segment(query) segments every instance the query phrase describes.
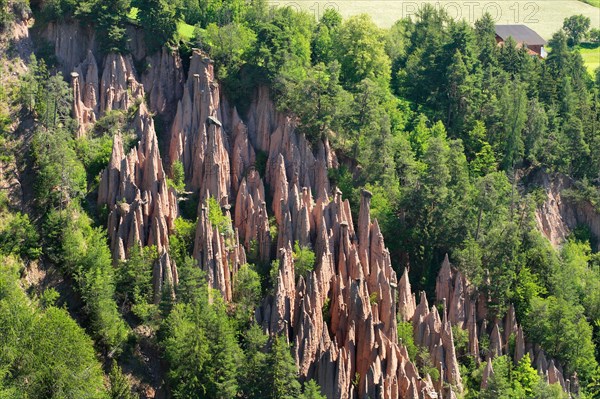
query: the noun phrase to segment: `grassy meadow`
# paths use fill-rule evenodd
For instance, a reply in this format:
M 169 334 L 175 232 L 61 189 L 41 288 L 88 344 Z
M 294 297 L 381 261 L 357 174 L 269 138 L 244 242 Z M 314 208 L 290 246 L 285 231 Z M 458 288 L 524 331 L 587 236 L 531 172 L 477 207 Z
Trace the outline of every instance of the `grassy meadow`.
M 600 0 L 554 0 L 520 1 L 509 0 L 489 1 L 464 0 L 460 1 L 444 0 L 405 1 L 401 0 L 287 0 L 281 1 L 271 0 L 272 6 L 288 6 L 314 14 L 316 18 L 320 17 L 327 8 L 335 8 L 345 17 L 364 13 L 369 14 L 378 25 L 384 28 L 391 27 L 398 19 L 415 14 L 419 8 L 428 3 L 436 7 L 442 7 L 453 17 L 467 20 L 472 23 L 482 16 L 484 12 L 489 12 L 495 19 L 497 24 L 523 24 L 530 27 L 547 40 L 551 38 L 552 34 L 561 28 L 565 18 L 573 15 L 582 14 L 590 18 L 592 28 L 600 26 Z M 585 44 L 579 47 L 588 69 L 592 73 L 600 64 L 600 47 Z
M 383 0 L 340 0 L 328 1 L 306 0 L 287 0 L 282 2 L 270 1 L 273 6 L 289 6 L 312 13 L 319 18 L 326 8 L 336 8 L 344 17 L 364 13 L 371 15 L 375 22 L 382 27 L 389 27 L 396 21 L 405 16 L 414 15 L 418 8 L 427 3 L 440 7 L 444 7 L 449 14 L 456 18 L 462 18 L 472 22 L 479 18 L 486 11 L 495 16 L 497 24 L 526 24 L 548 40 L 554 32 L 561 28 L 564 18 L 571 15 L 582 14 L 590 18 L 592 27 L 600 27 L 600 0 L 585 0 L 585 3 L 578 0 L 565 0 L 557 1 L 553 0 L 521 2 L 516 1 L 485 1 L 479 2 L 471 0 L 459 1 L 442 0 L 438 1 L 405 1 Z M 600 47 L 584 44 L 579 49 L 591 74 L 600 66 Z M 190 40 L 194 33 L 194 26 L 181 21 L 177 25 L 179 37 L 184 40 Z M 138 8 L 133 7 L 130 12 L 129 17 L 132 21 L 137 21 Z
M 600 67 L 600 45 L 597 44 L 595 45 L 585 43 L 579 46 L 579 50 L 585 62 L 587 68 L 589 72 L 593 75 L 596 68 Z
M 193 38 L 195 26 L 188 24 L 183 21 L 179 21 L 177 24 L 177 29 L 179 37 L 184 40 L 189 40 Z M 129 19 L 133 22 L 137 22 L 137 17 L 139 9 L 135 7 L 132 7 L 128 15 Z
M 416 11 L 426 3 L 443 8 L 454 18 L 461 18 L 473 22 L 480 17 L 487 10 L 495 19 L 497 24 L 524 24 L 530 27 L 546 39 L 550 38 L 554 32 L 561 28 L 564 18 L 572 15 L 581 14 L 588 16 L 591 20 L 591 27 L 600 27 L 600 9 L 591 5 L 578 0 L 558 0 L 519 1 L 509 0 L 492 1 L 462 0 L 458 1 L 448 0 L 403 1 L 399 0 L 332 0 L 328 1 L 320 0 L 271 0 L 271 5 L 284 6 L 289 6 L 312 13 L 318 18 L 326 8 L 336 8 L 344 17 L 364 13 L 371 15 L 375 22 L 382 27 L 389 27 L 396 21 L 406 16 L 414 15 Z M 600 0 L 588 0 L 597 4 Z

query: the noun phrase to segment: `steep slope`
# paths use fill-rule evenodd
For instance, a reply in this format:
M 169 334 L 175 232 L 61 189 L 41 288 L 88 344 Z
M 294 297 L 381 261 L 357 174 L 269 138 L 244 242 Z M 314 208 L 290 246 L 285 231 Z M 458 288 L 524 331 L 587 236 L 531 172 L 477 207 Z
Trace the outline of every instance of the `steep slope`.
M 169 236 L 178 213 L 176 193 L 167 185 L 166 172 L 177 162 L 182 162 L 187 188 L 200 196 L 193 255 L 207 275 L 209 286 L 219 291 L 225 300 L 231 300 L 235 273 L 246 261 L 246 251 L 255 244 L 260 261 L 279 260 L 275 292 L 256 310 L 256 320 L 270 335 L 283 335 L 292 344 L 301 379 L 316 379 L 328 398 L 380 397 L 389 398 L 419 398 L 454 397 L 463 390 L 452 329 L 452 325 L 468 331 L 470 353 L 480 360 L 479 339 L 489 335 L 491 357 L 506 353 L 511 334 L 516 336 L 516 361 L 528 351 L 537 367 L 552 382 L 568 385 L 552 360 L 547 361 L 544 352 L 527 344 L 512 308 L 504 318 L 486 326 L 486 298 L 471 290 L 466 279 L 445 260 L 436 285 L 436 303 L 443 304 L 442 315 L 436 306 L 430 307 L 423 292 L 417 305 L 406 271 L 398 282 L 378 224 L 370 215 L 370 192 L 362 191 L 358 223 L 353 222 L 349 203 L 329 182 L 328 169 L 337 167 L 337 158 L 326 140 L 313 145 L 295 130 L 296 120 L 277 112 L 265 86 L 258 89 L 246 115 L 241 117 L 221 94 L 212 61 L 199 50 L 194 50 L 186 80 L 178 54 L 165 49 L 149 58 L 141 51 L 138 36 L 132 42 L 132 56 L 110 54 L 99 60 L 93 36 L 77 25 L 52 25 L 45 34 L 55 45 L 57 58 L 70 73 L 74 97 L 73 114 L 80 124 L 80 136 L 96 120 L 110 110 L 138 107 L 133 127 L 140 141 L 127 155 L 119 135 L 115 136 L 110 163 L 99 181 L 98 204 L 107 206 L 110 212 L 108 227 L 114 261 L 125 259 L 134 246 L 156 245 L 160 256 L 153 273 L 154 299 L 159 302 L 164 287 L 178 284 L 177 268 L 169 255 Z M 442 377 L 435 384 L 429 376 L 420 376 L 405 347 L 397 341 L 397 318 L 412 322 L 417 343 L 427 348 Z M 315 269 L 306 275 L 297 275 L 293 249 L 295 243 L 313 248 L 317 259 Z M 171 122 L 164 165 L 151 112 L 162 113 Z M 207 200 L 211 196 L 234 221 L 227 229 L 211 225 Z M 140 75 L 133 64 L 145 59 L 155 66 Z M 255 166 L 258 153 L 267 155 L 264 172 Z M 276 239 L 271 236 L 270 215 L 274 218 L 278 233 Z M 493 372 L 489 360 L 484 383 Z M 150 104 L 143 103 L 144 92 Z M 72 39 L 80 34 L 85 40 Z
M 188 187 L 199 191 L 202 199 L 212 196 L 227 209 L 235 200 L 234 231 L 228 236 L 209 223 L 205 202 L 201 201 L 194 254 L 207 274 L 210 286 L 219 290 L 226 299 L 231 299 L 233 277 L 238 267 L 245 263 L 244 245 L 257 240 L 260 258 L 269 259 L 275 243 L 280 266 L 276 292 L 256 314 L 265 330 L 273 334 L 283 334 L 295 344 L 295 354 L 302 378 L 316 377 L 329 397 L 375 396 L 396 397 L 436 397 L 431 381 L 420 379 L 404 348 L 397 344 L 395 298 L 396 277 L 376 221 L 370 222 L 368 193 L 364 191 L 358 232 L 354 229 L 349 206 L 338 191 L 330 201 L 327 168 L 336 165 L 335 157 L 326 142 L 320 143 L 315 156 L 307 139 L 295 133 L 293 120 L 275 112 L 264 88 L 251 106 L 248 128 L 220 96 L 210 60 L 197 51 L 193 54 L 189 73 L 171 130 L 170 160 L 183 162 Z M 135 126 L 140 138 L 138 147 L 125 156 L 119 137 L 115 137 L 111 160 L 101 179 L 98 202 L 110 206 L 109 227 L 114 258 L 123 259 L 133 245 L 157 245 L 162 256 L 154 277 L 155 297 L 159 298 L 162 285 L 177 283 L 177 273 L 168 256 L 168 234 L 176 213 L 174 193 L 167 188 L 152 121 L 143 103 L 138 110 Z M 92 72 L 80 101 L 96 116 L 115 108 L 125 109 L 133 103 L 127 87 L 139 88 L 132 97 L 139 96 L 144 91 L 137 82 L 129 57 L 110 55 L 105 58 L 98 86 L 104 95 L 96 103 L 93 56 L 89 54 L 73 80 L 74 90 L 82 90 L 77 78 Z M 304 277 L 295 278 L 292 245 L 296 242 L 314 247 L 319 260 L 315 271 Z M 272 208 L 279 230 L 277 243 L 271 241 L 265 195 L 272 195 Z M 256 150 L 269 153 L 264 181 L 253 165 Z M 331 325 L 325 322 L 321 311 L 326 301 L 330 301 Z M 272 192 L 265 194 L 265 181 Z
M 600 238 L 600 217 L 592 204 L 588 200 L 578 201 L 573 199 L 566 195 L 566 190 L 574 189 L 574 182 L 566 176 L 558 174 L 553 176 L 543 173 L 538 173 L 534 178 L 535 182 L 543 189 L 546 196 L 545 200 L 536 210 L 536 221 L 540 230 L 556 248 L 562 244 L 573 230 L 579 226 L 587 226 L 595 239 Z
M 235 240 L 225 249 L 218 231 L 207 220 L 205 207 L 201 205 L 194 254 L 208 274 L 209 284 L 221 291 L 226 299 L 230 299 L 231 283 L 236 269 L 244 260 L 238 237 L 243 237 L 243 243 L 257 242 L 260 259 L 268 259 L 271 247 L 264 184 L 271 188 L 272 208 L 278 227 L 276 259 L 280 260 L 276 291 L 257 312 L 257 320 L 270 334 L 282 334 L 294 344 L 296 361 L 302 378 L 316 378 L 328 397 L 380 396 L 389 397 L 434 396 L 433 386 L 420 379 L 405 350 L 397 344 L 394 291 L 397 282 L 377 222 L 369 222 L 369 192 L 363 192 L 359 231 L 355 233 L 348 202 L 337 191 L 330 201 L 327 168 L 336 164 L 335 156 L 326 142 L 319 143 L 315 156 L 307 140 L 294 132 L 294 121 L 276 112 L 263 87 L 250 108 L 247 128 L 234 109 L 229 109 L 220 96 L 211 61 L 195 50 L 192 58 L 189 76 L 171 133 L 170 160 L 183 162 L 189 187 L 200 190 L 201 198 L 214 197 L 226 208 L 235 202 Z M 296 279 L 292 249 L 294 242 L 314 247 L 318 261 L 315 271 Z M 264 181 L 253 166 L 256 150 L 268 153 Z M 331 302 L 329 326 L 322 318 L 325 301 Z

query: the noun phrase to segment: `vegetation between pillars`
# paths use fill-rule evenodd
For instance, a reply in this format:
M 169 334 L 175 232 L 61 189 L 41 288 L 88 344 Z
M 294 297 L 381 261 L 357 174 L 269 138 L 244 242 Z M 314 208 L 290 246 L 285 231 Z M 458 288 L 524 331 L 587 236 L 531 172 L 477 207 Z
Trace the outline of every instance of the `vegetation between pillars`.
M 197 24 L 191 45 L 202 47 L 216 60 L 217 74 L 234 102 L 243 106 L 258 83 L 270 86 L 280 110 L 297 116 L 300 131 L 316 145 L 326 138 L 348 164 L 331 173 L 357 212 L 357 190 L 365 185 L 372 193 L 372 215 L 378 219 L 398 270 L 408 258 L 415 287 L 432 294 L 435 276 L 443 255 L 447 253 L 475 287 L 490 296 L 491 317 L 501 316 L 511 302 L 530 339 L 557 359 L 565 371 L 577 371 L 585 393 L 594 394 L 599 376 L 595 351 L 599 335 L 598 262 L 587 236 L 575 234 L 557 253 L 535 229 L 534 214 L 540 192 L 520 176 L 537 171 L 563 173 L 583 184 L 579 200 L 595 198 L 599 164 L 598 97 L 599 79 L 586 73 L 584 61 L 573 46 L 582 39 L 580 19 L 565 22 L 565 29 L 553 35 L 547 60 L 531 58 L 523 47 L 508 39 L 501 48 L 495 43 L 493 19 L 486 15 L 473 26 L 449 18 L 443 11 L 424 6 L 412 20 L 402 19 L 389 29 L 380 29 L 365 15 L 345 19 L 329 9 L 319 21 L 286 7 L 268 11 L 264 2 L 138 1 L 136 20 L 145 27 L 150 49 L 177 42 L 177 23 Z M 107 161 L 112 124 L 121 116 L 108 115 L 96 125 L 103 133 L 88 137 L 89 142 L 73 139 L 74 122 L 70 117 L 70 90 L 60 75 L 52 75 L 42 63 L 33 62 L 20 84 L 14 100 L 35 123 L 32 150 L 37 216 L 47 214 L 41 221 L 13 212 L 0 227 L 0 254 L 32 260 L 40 257 L 55 264 L 73 283 L 83 302 L 84 326 L 106 358 L 117 357 L 132 335 L 124 318 L 130 303 L 136 320 L 131 325 L 153 327 L 155 341 L 167 358 L 169 390 L 181 397 L 204 395 L 214 397 L 299 397 L 301 391 L 290 350 L 282 338 L 268 338 L 252 321 L 252 310 L 259 304 L 268 271 L 253 265 L 243 266 L 235 281 L 233 305 L 222 304 L 217 294 L 210 296 L 197 261 L 191 257 L 194 221 L 178 220 L 172 242 L 180 279 L 175 299 L 167 295 L 159 306 L 149 303 L 147 295 L 153 255 L 133 252 L 127 261 L 113 268 L 103 229 L 95 228 L 84 200 L 92 179 Z M 133 5 L 126 1 L 87 1 L 53 0 L 45 2 L 39 16 L 49 19 L 77 19 L 94 25 L 104 51 L 126 52 L 125 17 Z M 90 368 L 89 387 L 63 385 L 77 396 L 86 387 L 94 398 L 100 373 L 89 355 L 95 349 L 63 311 L 53 310 L 51 292 L 32 307 L 70 331 L 77 350 L 72 356 Z M 493 366 L 499 370 L 490 385 L 508 397 L 555 389 L 537 385 L 527 364 L 513 365 L 499 357 Z M 3 386 L 11 392 L 47 392 L 13 369 L 21 360 L 14 356 L 1 365 Z M 400 334 L 422 371 L 436 375 L 424 350 L 410 346 L 408 326 L 400 325 Z M 298 276 L 308 274 L 315 264 L 313 251 L 297 246 L 293 250 Z M 232 224 L 209 199 L 209 219 L 225 233 Z M 184 190 L 180 167 L 175 165 L 171 188 Z M 303 395 L 319 396 L 315 383 L 306 382 Z M 463 363 L 476 382 L 478 370 Z M 17 305 L 7 302 L 9 311 L 21 315 Z M 111 379 L 117 387 L 120 375 L 116 367 Z M 21 349 L 7 345 L 11 356 Z M 8 123 L 0 124 L 5 139 Z

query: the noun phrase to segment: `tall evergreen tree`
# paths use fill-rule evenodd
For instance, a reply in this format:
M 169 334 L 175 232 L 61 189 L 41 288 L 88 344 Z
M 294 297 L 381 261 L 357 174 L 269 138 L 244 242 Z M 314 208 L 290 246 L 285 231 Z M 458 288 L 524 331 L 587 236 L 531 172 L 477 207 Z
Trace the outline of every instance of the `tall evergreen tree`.
M 271 385 L 269 379 L 265 377 L 269 375 L 269 358 L 266 349 L 268 337 L 257 324 L 253 324 L 244 335 L 244 347 L 245 361 L 242 368 L 242 377 L 239 382 L 246 398 L 268 398 L 271 391 Z
M 226 312 L 225 305 L 218 295 L 214 300 L 215 301 L 206 314 L 206 319 L 203 323 L 203 327 L 206 332 L 206 337 L 209 343 L 210 360 L 206 365 L 205 371 L 203 377 L 205 383 L 207 395 L 214 398 L 225 399 L 234 397 L 238 391 L 238 378 L 239 366 L 242 356 L 239 346 L 235 337 L 235 333 Z
M 501 129 L 502 135 L 501 141 L 499 144 L 503 146 L 501 150 L 503 157 L 501 165 L 504 170 L 513 171 L 515 167 L 522 159 L 524 152 L 524 147 L 522 135 L 527 116 L 527 96 L 522 86 L 517 82 L 513 82 L 504 87 L 501 93 L 500 101 L 502 120 L 502 125 Z
M 313 380 L 308 380 L 304 385 L 304 391 L 302 395 L 301 394 L 300 399 L 325 399 L 326 397 L 320 393 L 320 388 L 317 383 Z
M 584 139 L 584 135 L 581 121 L 576 116 L 571 117 L 564 123 L 562 132 L 565 142 L 565 155 L 570 162 L 570 167 L 568 172 L 575 177 L 581 178 L 585 175 L 589 162 L 590 148 Z
M 85 0 L 78 3 L 75 15 L 80 17 L 96 25 L 99 40 L 102 50 L 107 53 L 112 52 L 124 53 L 127 49 L 127 40 L 126 29 L 127 17 L 131 5 L 129 0 Z
M 340 80 L 344 88 L 353 91 L 356 86 L 365 79 L 371 79 L 386 88 L 390 81 L 391 65 L 390 60 L 385 52 L 383 31 L 376 26 L 370 17 L 364 14 L 348 18 L 338 29 L 334 40 L 335 44 L 335 57 L 341 63 Z
M 327 8 L 320 20 L 314 32 L 311 44 L 311 49 L 313 64 L 323 63 L 327 65 L 334 60 L 334 44 L 333 40 L 342 21 L 342 17 L 336 9 L 331 8 Z
M 288 345 L 283 336 L 276 336 L 273 341 L 271 352 L 269 358 L 269 365 L 272 381 L 271 399 L 293 399 L 299 397 L 301 387 L 297 377 L 296 365 L 291 353 Z
M 461 132 L 465 131 L 468 125 L 475 99 L 475 84 L 474 77 L 470 72 L 464 61 L 461 51 L 457 49 L 447 70 L 447 96 L 448 108 L 446 118 L 446 125 L 452 132 Z
M 177 30 L 177 9 L 173 3 L 165 0 L 133 0 L 133 5 L 139 9 L 138 14 L 138 19 L 144 28 L 146 45 L 151 53 L 157 51 L 165 44 L 173 40 Z
M 481 18 L 475 22 L 475 36 L 477 43 L 477 47 L 480 49 L 478 57 L 485 70 L 497 66 L 497 62 L 498 48 L 495 36 L 495 24 L 494 20 L 490 14 L 486 12 Z

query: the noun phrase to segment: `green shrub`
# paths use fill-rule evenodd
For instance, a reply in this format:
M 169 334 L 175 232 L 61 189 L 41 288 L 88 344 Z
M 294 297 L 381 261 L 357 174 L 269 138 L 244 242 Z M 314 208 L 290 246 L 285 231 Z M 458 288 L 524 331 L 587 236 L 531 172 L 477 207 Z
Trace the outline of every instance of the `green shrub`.
M 125 124 L 127 119 L 127 115 L 125 111 L 121 110 L 110 110 L 97 120 L 94 125 L 93 130 L 95 135 L 100 136 L 107 134 L 112 136 L 122 129 Z
M 22 214 L 18 212 L 15 214 L 1 215 L 5 220 L 3 224 L 0 224 L 0 253 L 7 255 L 14 254 L 31 260 L 36 259 L 40 256 L 42 251 L 40 245 L 39 236 L 35 228 L 31 223 L 27 214 Z
M 0 162 L 9 162 L 13 159 L 13 155 L 11 150 L 10 149 L 8 140 L 0 135 Z
M 8 193 L 4 190 L 0 190 L 0 212 L 6 211 L 8 208 L 9 202 Z
M 369 302 L 372 307 L 378 303 L 378 293 L 376 292 L 371 292 L 369 296 Z
M 79 398 L 102 399 L 106 397 L 101 366 L 96 356 L 92 341 L 71 317 L 67 311 L 53 306 L 49 297 L 39 306 L 28 298 L 22 288 L 18 272 L 21 265 L 14 258 L 0 256 L 0 334 L 0 345 L 2 349 L 2 372 L 0 376 L 0 395 L 4 398 L 29 398 L 33 399 L 54 398 Z
M 117 291 L 122 302 L 140 305 L 153 302 L 153 288 L 152 283 L 153 267 L 158 258 L 158 254 L 155 246 L 140 248 L 137 245 L 131 248 L 128 259 L 119 263 L 116 277 Z
M 0 137 L 4 136 L 8 133 L 10 125 L 12 124 L 12 120 L 7 110 L 5 109 L 1 109 L 0 107 Z
M 196 227 L 196 223 L 178 216 L 174 222 L 174 229 L 170 236 L 170 256 L 175 260 L 176 264 L 182 263 L 187 256 L 191 256 L 192 254 L 194 243 Z
M 46 0 L 43 4 L 41 11 L 41 18 L 47 21 L 54 20 L 62 20 L 67 19 L 73 17 L 77 7 L 77 0 Z
M 321 394 L 321 389 L 315 380 L 308 380 L 304 385 L 304 391 L 302 395 L 301 394 L 300 399 L 326 399 L 326 397 L 325 396 Z
M 58 231 L 50 231 L 58 240 L 59 247 L 56 254 L 64 273 L 73 278 L 76 283 L 76 289 L 80 294 L 84 305 L 83 309 L 89 319 L 89 328 L 92 334 L 106 351 L 111 354 L 118 353 L 128 338 L 129 333 L 128 328 L 119 314 L 115 300 L 115 278 L 110 250 L 107 244 L 105 233 L 100 229 L 93 228 L 90 219 L 75 206 L 71 206 L 61 213 L 60 217 L 52 217 L 50 226 Z
M 110 384 L 110 399 L 135 399 L 138 397 L 132 393 L 130 384 L 126 376 L 123 374 L 122 370 L 118 365 L 114 360 L 108 376 Z
M 239 269 L 234 278 L 233 291 L 233 301 L 235 305 L 235 317 L 237 324 L 237 331 L 245 331 L 250 325 L 250 323 L 253 319 L 255 309 L 258 305 L 261 298 L 261 289 L 260 278 L 253 265 L 245 264 Z
M 322 316 L 325 323 L 329 325 L 331 320 L 331 312 L 330 314 L 331 301 L 329 297 L 326 297 L 324 301 L 322 308 Z
M 271 262 L 271 266 L 269 272 L 269 278 L 271 286 L 274 290 L 277 286 L 278 274 L 279 274 L 280 260 L 276 259 Z
M 112 152 L 112 136 L 104 135 L 96 138 L 91 138 L 83 137 L 75 141 L 75 150 L 79 158 L 83 164 L 87 172 L 88 180 L 99 182 L 100 172 L 106 168 L 110 160 Z
M 172 179 L 167 177 L 167 182 L 169 186 L 179 193 L 185 192 L 185 175 L 183 165 L 181 161 L 175 161 L 172 166 Z
M 278 228 L 277 224 L 276 219 L 274 216 L 270 216 L 268 220 L 269 224 L 269 233 L 272 241 L 275 242 L 277 241 L 278 232 Z
M 296 277 L 297 279 L 301 276 L 305 278 L 315 267 L 315 261 L 316 257 L 314 252 L 308 247 L 302 246 L 296 241 L 294 245 L 294 250 L 293 255 Z
M 192 193 L 179 196 L 179 200 L 178 204 L 181 217 L 188 220 L 195 220 L 198 215 L 199 194 L 197 191 Z
M 176 3 L 158 0 L 133 0 L 132 4 L 138 9 L 136 18 L 144 28 L 146 45 L 150 54 L 160 50 L 161 47 L 170 43 L 174 43 L 175 36 L 177 32 L 177 24 L 178 20 Z
M 414 342 L 413 331 L 412 323 L 408 322 L 399 321 L 397 327 L 399 341 L 407 348 L 407 351 L 411 360 L 414 361 L 418 352 L 418 348 Z
M 19 0 L 13 2 L 12 7 L 15 16 L 24 21 L 30 16 L 32 12 L 28 0 Z
M 421 375 L 429 374 L 434 382 L 439 381 L 440 377 L 439 369 L 432 363 L 431 356 L 429 352 L 426 347 L 419 346 L 418 351 L 416 357 L 418 367 Z
M 224 398 L 232 398 L 237 396 L 238 388 L 237 381 L 243 361 L 242 354 L 237 342 L 233 325 L 226 312 L 226 306 L 218 293 L 212 293 L 210 304 L 206 283 L 201 274 L 196 273 L 194 278 L 189 272 L 193 270 L 199 271 L 199 267 L 188 264 L 182 276 L 187 293 L 186 297 L 193 292 L 191 303 L 177 303 L 164 321 L 161 329 L 164 333 L 161 342 L 165 357 L 170 365 L 168 376 L 174 396 L 183 398 L 197 397 L 199 392 L 205 392 L 205 397 Z
M 458 326 L 452 326 L 453 338 L 454 338 L 456 353 L 461 355 L 467 353 L 468 349 L 468 332 Z
M 266 174 L 266 170 L 268 158 L 268 154 L 267 152 L 258 150 L 256 153 L 255 164 L 256 169 L 260 175 L 260 176 L 264 178 Z
M 0 33 L 4 32 L 5 31 L 9 28 L 12 21 L 13 21 L 13 17 L 12 13 L 9 12 L 8 7 L 8 0 L 0 0 Z
M 231 221 L 229 217 L 222 212 L 221 207 L 218 201 L 213 197 L 208 197 L 206 203 L 208 207 L 208 218 L 210 222 L 213 227 L 217 227 L 220 233 L 227 234 L 232 233 Z

